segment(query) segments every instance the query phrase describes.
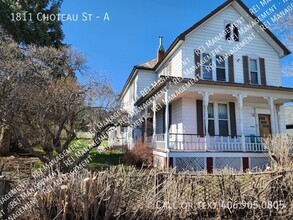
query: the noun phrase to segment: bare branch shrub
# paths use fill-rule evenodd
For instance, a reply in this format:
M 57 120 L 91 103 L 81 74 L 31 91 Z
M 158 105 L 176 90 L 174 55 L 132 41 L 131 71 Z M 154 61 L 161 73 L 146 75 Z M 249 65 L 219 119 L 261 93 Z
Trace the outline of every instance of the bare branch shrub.
M 273 170 L 288 169 L 292 169 L 293 167 L 293 160 L 292 156 L 293 144 L 293 138 L 287 135 L 283 134 L 279 134 L 271 138 L 268 138 L 264 139 L 264 146 L 266 150 L 267 150 L 272 162 Z
M 29 219 L 33 220 L 44 219 L 79 219 L 83 220 L 104 219 L 214 219 L 292 219 L 293 211 L 293 171 L 288 171 L 261 173 L 204 175 L 171 172 L 163 173 L 158 172 L 154 169 L 137 170 L 132 167 L 125 168 L 121 166 L 112 168 L 104 172 L 92 173 L 85 170 L 77 173 L 58 175 L 48 181 L 35 193 L 22 194 L 20 198 L 21 203 L 17 207 L 12 213 L 17 213 L 18 209 L 35 200 L 36 204 L 25 211 L 19 219 Z M 32 180 L 30 188 L 37 185 L 38 181 Z M 28 189 L 21 189 L 19 193 L 29 192 Z
M 124 158 L 127 164 L 133 165 L 139 168 L 140 168 L 144 165 L 151 165 L 153 161 L 153 150 L 152 146 L 148 143 L 146 142 L 142 142 L 142 140 L 137 140 L 133 149 L 127 150 L 128 151 L 124 154 Z

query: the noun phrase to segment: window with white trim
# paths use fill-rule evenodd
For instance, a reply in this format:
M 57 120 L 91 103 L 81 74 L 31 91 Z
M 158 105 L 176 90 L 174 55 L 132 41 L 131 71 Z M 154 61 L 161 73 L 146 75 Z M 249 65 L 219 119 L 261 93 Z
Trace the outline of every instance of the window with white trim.
M 223 56 L 219 55 L 216 55 L 216 79 L 219 81 L 226 81 L 226 62 Z
M 211 56 L 211 55 L 207 53 L 203 53 L 201 58 L 202 58 L 203 63 L 202 66 L 202 79 L 206 80 L 223 81 L 227 81 L 228 77 L 228 73 L 227 68 L 228 70 L 227 62 L 224 56 L 223 55 L 219 55 Z
M 250 83 L 253 84 L 257 84 L 259 83 L 258 76 L 258 66 L 257 59 L 250 59 L 249 62 L 249 71 Z
M 224 103 L 209 103 L 208 106 L 208 132 L 210 136 L 216 136 L 214 135 L 225 136 L 229 136 L 230 132 L 229 124 L 229 120 L 228 105 Z
M 202 74 L 202 78 L 206 80 L 211 80 L 213 79 L 212 62 L 212 58 L 209 54 L 205 53 L 203 53 L 203 59 L 205 62 L 203 63 Z
M 215 134 L 215 124 L 214 105 L 213 103 L 209 103 L 208 106 L 208 129 L 209 135 L 214 136 Z
M 229 125 L 228 120 L 229 122 L 228 115 L 228 109 L 227 104 L 218 104 L 218 112 L 219 128 L 219 135 L 222 136 L 228 136 L 229 134 Z

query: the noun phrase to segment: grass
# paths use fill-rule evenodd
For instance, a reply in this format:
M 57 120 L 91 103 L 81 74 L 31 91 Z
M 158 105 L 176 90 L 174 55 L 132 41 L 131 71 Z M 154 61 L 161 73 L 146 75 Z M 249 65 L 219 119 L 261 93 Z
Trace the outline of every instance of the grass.
M 111 166 L 116 166 L 124 163 L 123 156 L 123 151 L 121 150 L 113 150 L 97 151 L 97 149 L 92 149 L 89 153 L 90 158 L 91 156 L 92 162 L 85 167 L 86 168 L 90 170 L 102 170 L 110 167 Z M 90 145 L 91 144 L 91 140 L 82 139 L 78 139 L 73 142 L 72 145 L 76 145 L 76 151 L 72 152 L 74 153 Z M 108 140 L 103 140 L 101 144 L 99 145 L 106 148 L 108 145 Z
M 100 152 L 97 151 L 97 149 L 92 149 L 89 153 L 90 158 L 91 156 L 92 162 L 85 167 L 86 169 L 93 170 L 103 170 L 109 168 L 109 167 L 124 164 L 123 155 L 123 151 L 121 150 L 107 150 Z M 92 140 L 88 139 L 76 139 L 78 140 L 74 140 L 71 144 L 71 146 L 75 146 L 75 148 L 72 152 L 72 156 L 73 155 L 84 148 L 88 146 L 92 143 Z M 105 148 L 108 146 L 108 140 L 103 140 L 101 144 L 99 145 Z M 40 148 L 38 148 L 37 151 L 42 154 L 44 154 L 44 151 Z M 35 166 L 37 169 L 42 163 L 42 162 L 38 162 Z M 57 157 L 57 153 L 53 153 L 56 154 Z
M 85 167 L 86 168 L 92 170 L 102 170 L 110 167 L 111 166 L 116 166 L 124 163 L 122 151 L 117 150 L 111 151 L 99 152 L 96 150 L 94 150 L 89 153 L 89 154 L 92 159 L 92 162 Z

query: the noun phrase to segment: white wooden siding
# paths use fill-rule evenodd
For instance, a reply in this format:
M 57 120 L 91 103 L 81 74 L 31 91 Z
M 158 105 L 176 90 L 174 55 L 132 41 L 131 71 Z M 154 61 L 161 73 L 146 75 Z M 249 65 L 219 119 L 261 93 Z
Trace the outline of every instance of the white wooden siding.
M 183 98 L 177 101 L 172 104 L 172 133 L 176 133 L 176 127 L 178 127 L 178 132 L 179 134 L 183 133 L 188 134 L 197 134 L 197 121 L 196 104 L 196 100 L 192 98 Z M 248 136 L 252 134 L 259 135 L 258 118 L 258 114 L 270 114 L 270 112 L 267 104 L 249 103 L 245 102 L 243 107 L 244 129 L 244 135 Z M 285 126 L 284 111 L 281 111 L 280 116 L 281 117 L 277 117 L 277 123 L 279 124 L 276 126 L 282 128 L 278 131 L 282 134 L 285 130 Z M 237 134 L 240 135 L 240 120 L 239 107 L 237 103 L 235 103 L 236 123 L 237 130 Z M 157 119 L 157 130 L 163 131 L 162 126 L 160 123 L 163 123 L 163 120 Z M 181 129 L 181 125 L 183 125 L 183 132 Z
M 170 133 L 175 133 L 182 134 L 183 132 L 183 127 L 182 110 L 182 99 L 180 99 L 172 103 L 172 121 L 170 131 Z
M 164 113 L 163 109 L 161 109 L 157 112 L 156 119 L 156 134 L 162 134 L 163 132 L 163 125 L 164 119 L 163 121 Z
M 223 38 L 215 44 L 209 48 L 206 46 L 206 41 L 211 39 L 224 30 L 225 26 L 225 22 L 233 22 L 241 17 L 239 13 L 231 6 L 230 6 L 225 9 L 200 26 L 200 27 L 192 32 L 187 36 L 185 41 L 182 45 L 182 60 L 188 59 L 192 61 L 194 60 L 194 50 L 199 47 L 204 46 L 208 53 L 215 49 L 221 44 L 222 50 L 222 54 L 226 53 L 234 47 L 238 43 L 236 42 L 231 44 Z M 265 59 L 266 75 L 267 85 L 281 86 L 281 78 L 278 53 L 255 31 L 255 30 L 251 30 L 240 36 L 240 41 L 248 36 L 253 32 L 256 38 L 239 50 L 234 56 L 234 66 L 235 82 L 243 83 L 243 75 L 242 56 L 246 55 L 249 56 L 260 57 Z M 183 72 L 187 72 L 188 70 L 192 68 L 193 62 L 191 62 L 183 67 Z M 194 78 L 194 71 L 185 77 Z M 245 26 L 243 22 L 239 28 Z
M 122 106 L 124 110 L 125 110 L 129 113 L 133 112 L 134 106 L 135 101 L 137 96 L 137 86 L 138 78 L 136 75 L 131 82 L 130 81 L 129 85 L 126 90 L 122 98 Z
M 196 100 L 191 98 L 183 98 L 182 101 L 182 113 L 184 130 L 183 133 L 190 134 L 197 134 L 196 115 Z
M 161 75 L 168 74 L 167 71 L 170 59 L 171 61 L 171 76 L 180 77 L 182 77 L 182 50 L 180 46 L 172 55 L 169 59 L 167 59 L 160 69 L 156 72 L 158 73 L 157 75 L 158 79 Z
M 152 71 L 140 70 L 138 72 L 137 79 L 136 83 L 137 83 L 136 99 L 139 99 L 142 95 L 142 93 L 141 92 L 145 90 L 145 89 L 149 87 L 156 82 L 157 78 L 156 74 Z

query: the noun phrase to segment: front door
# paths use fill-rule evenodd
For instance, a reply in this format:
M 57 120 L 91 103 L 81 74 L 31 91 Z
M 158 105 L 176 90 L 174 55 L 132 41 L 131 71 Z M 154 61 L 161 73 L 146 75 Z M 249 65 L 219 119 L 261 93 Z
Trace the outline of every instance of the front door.
M 271 134 L 271 126 L 270 115 L 266 114 L 260 114 L 258 115 L 259 121 L 260 136 L 263 137 L 270 136 Z

